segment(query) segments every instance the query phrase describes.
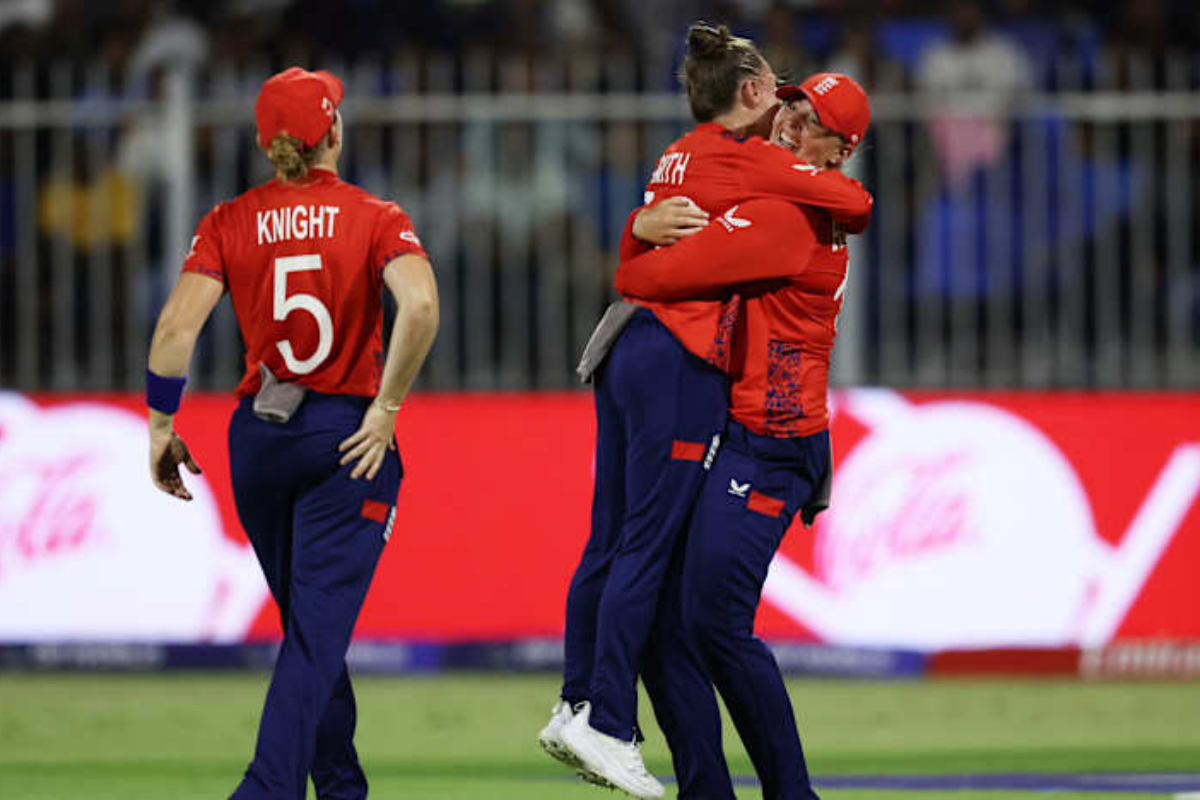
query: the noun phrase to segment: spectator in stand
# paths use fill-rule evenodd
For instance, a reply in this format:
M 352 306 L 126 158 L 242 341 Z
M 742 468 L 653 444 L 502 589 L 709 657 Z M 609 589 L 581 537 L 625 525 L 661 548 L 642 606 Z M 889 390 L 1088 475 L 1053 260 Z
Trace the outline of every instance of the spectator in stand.
M 764 15 L 762 22 L 762 51 L 765 58 L 779 69 L 781 74 L 794 76 L 811 74 L 815 68 L 814 60 L 801 45 L 799 33 L 802 24 L 794 6 L 788 3 L 774 2 Z
M 864 13 L 852 16 L 848 15 L 843 19 L 840 39 L 826 66 L 828 72 L 850 75 L 869 90 L 900 91 L 903 87 L 905 76 L 902 66 L 883 52 L 874 42 L 876 21 Z
M 930 46 L 919 60 L 915 78 L 917 88 L 932 95 L 937 108 L 930 123 L 930 130 L 945 181 L 953 188 L 963 187 L 978 168 L 985 168 L 997 162 L 1006 150 L 1009 138 L 1005 115 L 1019 94 L 1031 85 L 1032 69 L 1025 55 L 1006 38 L 986 32 L 983 8 L 979 0 L 950 0 L 947 10 L 953 29 L 952 40 Z

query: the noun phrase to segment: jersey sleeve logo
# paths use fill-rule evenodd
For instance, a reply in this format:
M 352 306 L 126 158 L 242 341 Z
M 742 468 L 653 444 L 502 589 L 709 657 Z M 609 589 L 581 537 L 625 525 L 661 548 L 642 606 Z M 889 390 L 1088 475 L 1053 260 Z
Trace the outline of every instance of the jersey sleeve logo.
M 809 175 L 814 176 L 820 173 L 821 169 L 815 166 L 803 163 L 794 163 L 792 168 L 800 172 L 809 174 Z
M 749 227 L 753 224 L 751 220 L 743 218 L 739 218 L 735 216 L 739 206 L 735 205 L 718 218 L 719 222 L 730 232 L 740 229 Z
M 404 231 L 398 234 L 398 238 L 419 247 L 422 246 L 419 238 L 415 232 L 411 231 Z

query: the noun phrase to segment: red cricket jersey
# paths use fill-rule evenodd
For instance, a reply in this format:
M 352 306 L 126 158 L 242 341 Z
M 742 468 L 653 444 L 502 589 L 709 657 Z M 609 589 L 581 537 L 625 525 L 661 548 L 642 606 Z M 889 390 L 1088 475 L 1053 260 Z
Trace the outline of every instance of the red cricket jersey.
M 734 225 L 725 217 L 671 247 L 661 248 L 622 263 L 615 278 L 618 290 L 633 297 L 668 302 L 677 298 L 718 296 L 738 284 L 742 305 L 730 346 L 730 416 L 756 433 L 774 437 L 807 436 L 828 428 L 829 418 L 827 404 L 829 361 L 836 333 L 836 319 L 841 307 L 848 260 L 844 230 L 827 212 L 776 201 L 753 201 L 740 204 Z
M 754 199 L 776 199 L 826 209 L 850 232 L 861 231 L 868 224 L 874 200 L 860 183 L 835 170 L 819 170 L 803 162 L 787 150 L 757 137 L 742 138 L 715 123 L 701 124 L 666 149 L 646 188 L 646 206 L 674 196 L 688 196 L 714 218 L 727 211 L 736 215 L 735 205 Z M 725 371 L 729 370 L 731 334 L 739 312 L 739 300 L 698 300 L 693 297 L 669 304 L 642 301 L 689 351 Z M 650 247 L 632 236 L 632 225 L 637 209 L 629 216 L 621 244 L 622 261 L 645 252 Z
M 231 299 L 246 347 L 246 373 L 236 390 L 239 397 L 256 393 L 260 386 L 259 363 L 265 363 L 280 380 L 299 383 L 322 393 L 373 396 L 378 392 L 383 363 L 382 310 L 383 269 L 391 260 L 409 253 L 427 257 L 407 215 L 397 206 L 339 179 L 333 172 L 316 169 L 300 184 L 285 184 L 275 180 L 248 191 L 235 200 L 217 205 L 201 221 L 182 269 L 222 281 Z

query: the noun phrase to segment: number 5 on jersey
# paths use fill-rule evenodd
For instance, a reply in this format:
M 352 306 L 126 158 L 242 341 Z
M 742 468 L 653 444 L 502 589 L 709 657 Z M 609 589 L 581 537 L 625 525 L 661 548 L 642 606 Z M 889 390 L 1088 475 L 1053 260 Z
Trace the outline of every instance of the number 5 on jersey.
M 333 324 L 329 309 L 313 294 L 298 293 L 290 297 L 286 294 L 289 273 L 323 269 L 320 254 L 310 254 L 275 258 L 273 305 L 273 320 L 282 321 L 294 311 L 304 311 L 314 316 L 318 330 L 318 341 L 315 353 L 303 360 L 296 358 L 291 342 L 287 340 L 277 341 L 276 345 L 288 369 L 296 375 L 309 374 L 330 355 L 333 343 Z

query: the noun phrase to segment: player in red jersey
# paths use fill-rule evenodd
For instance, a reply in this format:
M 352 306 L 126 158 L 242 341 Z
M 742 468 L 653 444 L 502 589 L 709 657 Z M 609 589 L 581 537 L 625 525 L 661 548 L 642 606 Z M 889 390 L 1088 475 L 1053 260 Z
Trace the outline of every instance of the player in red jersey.
M 722 295 L 738 286 L 744 301 L 732 347 L 730 419 L 724 443 L 702 487 L 657 625 L 656 657 L 646 668 L 667 673 L 646 683 L 662 689 L 651 693 L 675 758 L 682 797 L 733 798 L 732 789 L 710 778 L 711 766 L 694 763 L 700 740 L 720 748 L 720 728 L 694 710 L 715 703 L 709 679 L 717 686 L 755 766 L 766 797 L 814 799 L 787 691 L 769 648 L 753 635 L 753 623 L 767 569 L 794 516 L 800 512 L 807 522 L 823 507 L 822 486 L 830 477 L 827 395 L 829 360 L 845 286 L 847 257 L 844 229 L 826 212 L 768 200 L 743 203 L 733 226 L 715 224 L 677 244 L 627 261 L 617 270 L 616 285 L 624 294 L 661 301 Z M 778 91 L 786 106 L 776 115 L 773 140 L 794 146 L 803 160 L 823 168 L 838 168 L 864 135 L 870 119 L 867 98 L 855 81 L 843 75 L 820 74 Z M 696 644 L 704 669 L 696 669 L 687 645 Z M 671 633 L 681 627 L 689 636 L 683 645 Z M 665 237 L 671 228 L 665 225 L 652 234 Z
M 336 170 L 344 139 L 339 107 L 344 87 L 333 74 L 292 68 L 265 81 L 255 107 L 259 144 L 277 170 L 275 179 L 211 210 L 199 224 L 180 277 L 160 315 L 150 351 L 147 384 L 150 425 L 150 468 L 155 486 L 179 498 L 190 499 L 178 466 L 200 471 L 172 426 L 198 332 L 223 294 L 228 291 L 246 346 L 246 373 L 236 391 L 240 401 L 229 426 L 231 473 L 237 510 L 280 611 L 284 635 L 263 711 L 255 756 L 232 798 L 303 798 L 310 773 L 319 798 L 365 799 L 368 788 L 353 743 L 357 707 L 344 661 L 353 628 L 390 529 L 403 469 L 394 442 L 396 415 L 432 343 L 439 322 L 436 284 L 428 258 L 406 214 L 398 207 L 340 180 Z M 385 359 L 382 344 L 382 287 L 388 287 L 399 307 Z
M 539 740 L 551 755 L 640 797 L 662 796 L 662 786 L 646 772 L 636 745 L 636 681 L 670 556 L 725 424 L 726 388 L 722 370 L 729 361 L 718 340 L 737 306 L 713 301 L 647 305 L 631 318 L 597 373 L 597 472 L 591 536 L 572 581 L 568 598 L 563 691 Z M 749 42 L 731 36 L 728 30 L 695 25 L 689 32 L 688 89 L 698 128 L 667 149 L 647 189 L 655 202 L 685 195 L 715 214 L 753 196 L 774 197 L 825 206 L 851 226 L 861 226 L 869 215 L 872 200 L 860 185 L 839 174 L 812 170 L 785 151 L 743 133 L 769 119 L 775 104 L 773 72 Z
M 730 212 L 736 217 L 735 205 L 754 199 L 778 199 L 822 209 L 830 214 L 847 234 L 861 233 L 868 223 L 874 199 L 857 182 L 835 170 L 816 170 L 788 149 L 755 136 L 748 137 L 711 122 L 702 124 L 666 149 L 647 186 L 645 206 L 669 211 L 651 243 L 639 229 L 639 209 L 631 213 L 621 243 L 622 262 L 645 252 L 653 245 L 669 244 L 709 223 L 710 215 Z M 725 304 L 682 295 L 668 304 L 638 298 L 693 354 L 728 372 L 728 353 L 718 332 L 723 313 L 729 310 Z

